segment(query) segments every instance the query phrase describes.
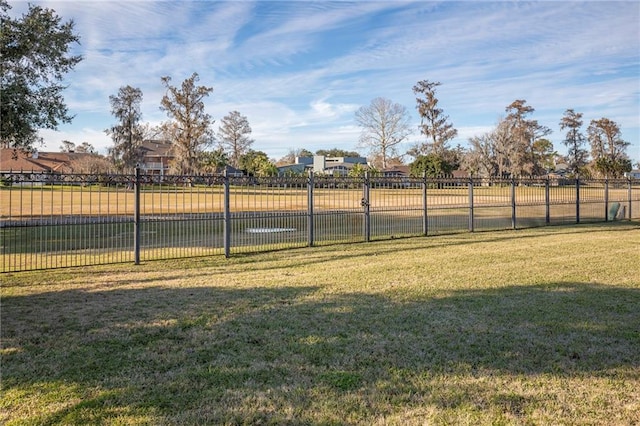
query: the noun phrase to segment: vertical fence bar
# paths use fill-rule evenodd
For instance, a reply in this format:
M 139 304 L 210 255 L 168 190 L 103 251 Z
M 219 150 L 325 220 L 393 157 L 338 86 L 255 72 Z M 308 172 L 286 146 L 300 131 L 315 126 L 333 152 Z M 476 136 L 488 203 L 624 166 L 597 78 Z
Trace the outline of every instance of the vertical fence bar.
M 310 248 L 314 245 L 314 187 L 315 183 L 314 178 L 314 173 L 311 169 L 308 174 L 307 183 L 307 243 Z
M 225 259 L 230 257 L 231 238 L 231 225 L 230 202 L 230 184 L 229 177 L 226 170 L 224 170 L 223 177 L 223 186 L 224 198 L 223 203 L 224 207 L 223 218 L 224 225 L 223 226 L 224 250 Z
M 576 223 L 580 223 L 580 181 L 579 177 L 576 177 Z
M 140 238 L 141 234 L 140 223 L 140 188 L 141 184 L 140 177 L 140 167 L 136 166 L 135 170 L 134 191 L 134 263 L 139 266 L 140 262 L 140 244 L 141 246 Z
M 370 233 L 371 229 L 370 222 L 370 185 L 369 174 L 366 170 L 364 176 L 363 191 L 363 197 L 361 201 L 362 206 L 364 211 L 363 231 L 365 243 L 370 241 Z
M 428 234 L 428 218 L 427 195 L 427 175 L 425 170 L 422 177 L 422 196 L 423 218 L 423 233 L 426 237 Z
M 548 176 L 545 180 L 545 224 L 548 225 L 550 224 L 550 179 Z
M 609 207 L 609 183 L 608 178 L 605 178 L 604 187 L 604 210 L 605 220 L 603 221 L 608 222 L 609 220 L 609 213 L 608 215 Z
M 0 238 L 2 258 L 1 272 L 100 264 L 106 262 L 139 262 L 151 258 L 154 251 L 164 250 L 168 258 L 196 255 L 203 252 L 179 244 L 189 238 L 197 243 L 199 234 L 207 230 L 198 225 L 203 213 L 200 209 L 203 195 L 194 187 L 178 188 L 184 180 L 178 176 L 159 183 L 141 168 L 136 168 L 134 173 L 104 177 L 105 182 L 116 183 L 112 195 L 109 187 L 93 187 L 103 178 L 89 175 L 70 175 L 44 179 L 43 175 L 23 173 L 16 177 L 15 187 L 7 189 L 8 199 L 2 206 L 5 217 Z M 363 234 L 366 242 L 388 231 L 392 235 L 404 232 L 401 214 L 389 220 L 384 216 L 393 202 L 398 210 L 402 209 L 405 193 L 403 189 L 389 199 L 391 185 L 381 179 L 365 175 L 364 179 L 332 180 L 327 184 L 323 183 L 325 178 L 310 173 L 307 182 L 307 218 L 296 203 L 295 228 L 299 219 L 308 226 L 306 238 L 309 246 L 315 245 L 315 236 L 321 242 L 359 239 Z M 609 209 L 614 202 L 620 203 L 630 221 L 634 216 L 632 209 L 638 206 L 638 180 L 631 179 L 586 180 L 583 198 L 580 179 L 559 182 L 548 178 L 544 182 L 545 213 L 540 205 L 539 192 L 528 187 L 528 183 L 542 184 L 542 180 L 526 180 L 511 177 L 510 199 L 503 201 L 510 180 L 501 181 L 499 208 L 502 212 L 511 205 L 512 228 L 529 226 L 529 215 L 535 215 L 533 224 L 550 223 L 557 205 L 560 217 L 572 221 L 570 212 L 575 201 L 575 221 L 580 224 L 582 214 L 589 221 L 602 219 L 596 209 L 605 209 L 605 222 L 609 221 Z M 465 232 L 461 222 L 468 221 L 469 231 L 474 232 L 476 216 L 481 229 L 484 223 L 485 193 L 482 180 L 469 176 L 467 201 L 462 190 L 463 180 L 447 180 L 429 179 L 423 174 L 421 194 L 416 192 L 418 181 L 411 181 L 411 232 L 438 233 L 440 220 L 454 231 Z M 288 220 L 288 206 L 283 206 L 284 192 L 278 192 L 275 204 L 273 195 L 248 202 L 249 192 L 234 179 L 225 175 L 223 181 L 223 201 L 216 198 L 214 217 L 225 222 L 216 222 L 215 236 L 218 247 L 223 243 L 225 257 L 231 257 L 232 244 L 244 248 L 245 240 L 239 235 L 232 215 L 257 226 L 272 226 L 274 220 Z M 97 238 L 112 228 L 118 231 L 113 243 L 119 254 L 107 254 L 112 246 Z M 262 200 L 272 214 L 253 214 L 259 210 L 253 206 Z M 268 236 L 258 235 L 259 244 L 271 244 Z M 235 188 L 233 213 L 230 189 L 232 179 Z M 438 191 L 453 183 L 457 191 Z M 315 213 L 315 195 L 319 197 L 318 217 Z M 362 195 L 361 208 L 357 207 L 357 195 Z M 45 181 L 52 185 L 49 192 L 43 185 Z M 306 235 L 296 235 L 302 244 Z M 145 258 L 141 257 L 141 247 L 145 247 Z M 315 191 L 315 182 L 319 183 L 320 192 Z M 575 200 L 571 201 L 571 192 L 575 190 Z M 580 203 L 585 201 L 587 215 Z M 530 205 L 536 206 L 530 213 L 527 209 Z M 445 222 L 454 215 L 455 222 Z M 183 233 L 185 223 L 190 233 Z M 589 213 L 593 204 L 596 214 Z M 306 184 L 296 179 L 296 185 Z M 224 236 L 219 234 L 221 223 Z M 475 203 L 476 191 L 480 199 Z M 362 190 L 356 186 L 363 182 Z M 388 181 L 395 186 L 398 181 Z
M 469 176 L 468 187 L 469 210 L 469 221 L 468 226 L 469 232 L 474 232 L 474 184 L 473 177 Z
M 510 196 L 511 200 L 511 221 L 512 229 L 516 229 L 517 225 L 516 220 L 516 181 L 515 177 L 512 177 L 511 182 L 511 192 Z
M 628 179 L 628 215 L 629 221 L 631 221 L 633 217 L 632 212 L 632 181 L 630 176 Z

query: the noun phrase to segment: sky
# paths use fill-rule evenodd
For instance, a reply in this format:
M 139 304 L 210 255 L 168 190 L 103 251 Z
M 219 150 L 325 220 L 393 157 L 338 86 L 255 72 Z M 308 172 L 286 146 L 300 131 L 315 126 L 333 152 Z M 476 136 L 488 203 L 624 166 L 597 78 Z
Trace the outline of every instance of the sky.
M 369 1 L 36 1 L 30 3 L 53 9 L 64 21 L 73 20 L 81 41 L 72 50 L 85 58 L 66 77 L 65 98 L 74 122 L 39 132 L 45 142 L 40 151 L 58 151 L 62 141 L 89 142 L 103 155 L 113 143 L 104 130 L 117 123 L 110 111 L 109 97 L 126 84 L 143 90 L 142 121 L 156 126 L 169 118 L 158 108 L 165 91 L 160 78 L 168 75 L 175 87 L 195 72 L 200 76 L 199 84 L 215 89 L 205 100 L 205 109 L 215 120 L 214 131 L 228 112 L 237 111 L 246 116 L 252 129 L 253 147 L 276 161 L 294 149 L 316 150 L 338 148 L 367 154 L 357 146 L 361 130 L 355 119 L 355 111 L 381 96 L 406 107 L 415 130 L 400 152 L 425 139 L 418 130 L 419 121 L 413 87 L 419 80 L 440 81 L 436 94 L 441 107 L 459 134 L 450 144 L 466 147 L 469 138 L 491 131 L 513 101 L 522 98 L 536 111 L 529 117 L 553 130 L 549 137 L 558 153 L 567 153 L 559 123 L 567 108 L 583 113 L 585 135 L 590 120 L 606 117 L 619 124 L 623 139 L 632 144 L 627 151 L 634 163 L 640 161 L 640 1 L 543 1 L 539 2 L 445 1 L 441 2 Z M 9 0 L 15 17 L 28 10 L 28 3 Z

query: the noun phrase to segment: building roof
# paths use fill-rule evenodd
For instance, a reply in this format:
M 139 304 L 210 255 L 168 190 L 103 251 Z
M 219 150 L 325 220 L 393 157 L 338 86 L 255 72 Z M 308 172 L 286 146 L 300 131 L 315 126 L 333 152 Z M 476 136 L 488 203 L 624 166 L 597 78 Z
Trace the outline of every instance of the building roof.
M 0 151 L 0 171 L 36 171 L 40 172 L 49 170 L 31 158 L 31 155 L 27 155 L 22 150 L 7 148 L 2 148 Z
M 7 148 L 2 148 L 0 151 L 0 171 L 5 172 L 36 172 L 59 173 L 72 173 L 78 162 L 95 154 L 87 153 L 81 153 L 71 152 L 67 153 L 57 152 L 27 152 L 19 149 Z
M 401 176 L 405 177 L 410 175 L 410 167 L 407 165 L 394 165 L 396 166 L 389 167 L 381 171 L 384 176 Z
M 159 140 L 146 140 L 141 144 L 139 149 L 143 156 L 147 156 L 151 157 L 155 156 L 168 157 L 173 157 L 171 150 L 173 146 L 170 142 Z

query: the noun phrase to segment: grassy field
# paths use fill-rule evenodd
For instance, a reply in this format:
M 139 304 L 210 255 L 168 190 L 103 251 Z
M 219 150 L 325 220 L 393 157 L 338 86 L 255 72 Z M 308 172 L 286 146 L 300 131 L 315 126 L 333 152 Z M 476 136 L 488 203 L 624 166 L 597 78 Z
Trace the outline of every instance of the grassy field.
M 379 424 L 639 424 L 640 415 L 640 223 L 616 223 L 453 235 L 290 250 L 224 259 L 219 257 L 47 271 L 2 274 L 2 392 L 0 396 L 0 423 L 8 425 L 59 424 Z
M 123 188 L 102 187 L 95 185 L 86 187 L 76 186 L 5 187 L 0 187 L 0 218 L 17 220 L 47 218 L 53 216 L 132 216 L 134 211 L 134 191 Z M 223 211 L 224 197 L 222 186 L 212 187 L 174 188 L 155 187 L 143 188 L 140 199 L 141 213 L 145 215 L 154 215 L 192 213 L 219 213 Z M 231 211 L 298 211 L 307 209 L 307 189 L 297 187 L 247 187 L 231 187 L 230 204 Z M 348 189 L 329 189 L 315 188 L 314 193 L 314 209 L 327 210 L 359 208 L 363 193 L 362 188 Z M 422 191 L 419 187 L 408 189 L 386 189 L 374 188 L 370 190 L 371 207 L 377 208 L 422 206 Z M 445 189 L 428 188 L 427 197 L 429 206 L 469 206 L 468 187 L 454 187 Z M 474 204 L 478 206 L 511 205 L 511 188 L 507 186 L 474 187 Z M 545 188 L 518 186 L 514 194 L 519 204 L 545 204 Z M 554 204 L 575 202 L 575 187 L 550 187 L 549 202 Z M 604 190 L 602 186 L 581 187 L 581 200 L 603 202 Z M 627 188 L 612 188 L 608 189 L 610 201 L 627 201 L 629 197 Z M 640 197 L 640 187 L 634 186 L 632 199 L 637 201 Z

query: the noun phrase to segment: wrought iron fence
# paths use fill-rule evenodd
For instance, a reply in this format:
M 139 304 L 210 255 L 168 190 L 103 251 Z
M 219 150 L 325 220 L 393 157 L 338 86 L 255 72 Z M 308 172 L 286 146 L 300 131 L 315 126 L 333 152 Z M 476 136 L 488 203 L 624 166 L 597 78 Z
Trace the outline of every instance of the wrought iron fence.
M 237 254 L 309 246 L 450 233 L 524 228 L 557 224 L 640 219 L 640 180 L 518 179 L 367 177 L 356 178 L 320 176 L 263 178 L 214 176 L 165 176 L 141 174 L 139 170 L 134 175 L 115 175 L 12 173 L 0 174 L 0 239 L 2 246 L 2 272 L 6 272 L 126 262 L 136 263 L 157 259 L 218 255 L 228 257 Z

